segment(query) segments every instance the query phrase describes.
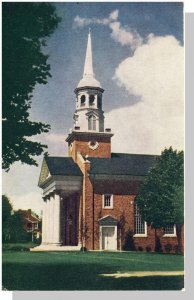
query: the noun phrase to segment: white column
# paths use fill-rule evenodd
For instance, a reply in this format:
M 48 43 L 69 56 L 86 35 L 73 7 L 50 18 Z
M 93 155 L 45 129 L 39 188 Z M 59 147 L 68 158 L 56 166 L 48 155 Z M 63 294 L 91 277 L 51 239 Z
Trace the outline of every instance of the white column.
M 45 235 L 45 241 L 47 245 L 49 242 L 49 198 L 47 198 L 46 201 L 46 217 L 45 228 L 46 226 Z
M 46 242 L 46 200 L 43 200 L 43 208 L 42 223 L 42 244 L 45 244 Z
M 51 244 L 55 243 L 54 240 L 54 194 L 51 194 L 50 198 L 49 211 L 49 223 L 50 233 L 49 231 L 50 238 L 50 242 Z
M 60 218 L 61 210 L 61 201 L 59 193 L 56 192 L 54 196 L 54 205 L 53 216 L 54 226 L 53 239 L 53 243 L 56 245 L 61 245 L 61 222 Z

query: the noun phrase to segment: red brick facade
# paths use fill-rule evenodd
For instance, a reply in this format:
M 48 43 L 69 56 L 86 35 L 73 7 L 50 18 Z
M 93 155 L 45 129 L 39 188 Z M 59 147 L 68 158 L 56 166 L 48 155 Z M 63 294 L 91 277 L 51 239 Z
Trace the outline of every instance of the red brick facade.
M 80 153 L 84 158 L 87 154 L 89 157 L 93 157 L 110 158 L 111 156 L 111 134 L 90 134 L 84 133 L 83 136 L 79 135 L 78 136 L 74 136 L 73 134 L 69 136 L 68 145 L 70 146 L 68 147 L 69 155 L 75 160 L 73 161 L 77 161 L 77 154 Z M 89 147 L 89 142 L 94 141 L 98 143 L 98 147 L 94 150 Z
M 123 181 L 119 179 L 114 181 L 106 178 L 106 180 L 91 178 L 88 173 L 90 169 L 90 161 L 85 156 L 93 157 L 110 158 L 111 156 L 111 148 L 110 137 L 100 137 L 97 135 L 92 138 L 100 144 L 97 149 L 93 150 L 88 147 L 88 144 L 91 139 L 91 135 L 86 135 L 84 132 L 83 136 L 79 135 L 79 136 L 69 141 L 69 154 L 74 160 L 77 163 L 83 174 L 83 189 L 80 198 L 80 203 L 78 204 L 76 199 L 76 206 L 74 218 L 75 220 L 77 214 L 77 224 L 74 219 L 76 234 L 72 245 L 76 244 L 80 239 L 82 246 L 89 250 L 101 250 L 100 242 L 101 243 L 99 220 L 106 216 L 110 216 L 118 221 L 117 228 L 117 250 L 122 250 L 125 242 L 126 235 L 130 229 L 133 234 L 133 243 L 136 250 L 143 251 L 155 251 L 156 239 L 160 241 L 159 247 L 162 252 L 167 252 L 170 246 L 170 252 L 175 252 L 178 244 L 176 235 L 167 237 L 164 234 L 163 229 L 157 229 L 157 230 L 147 227 L 147 236 L 139 236 L 135 235 L 134 202 L 136 196 L 141 182 L 136 180 L 127 181 Z M 113 208 L 109 209 L 103 207 L 103 194 L 109 194 L 113 195 Z M 183 232 L 182 234 L 182 247 L 183 245 Z

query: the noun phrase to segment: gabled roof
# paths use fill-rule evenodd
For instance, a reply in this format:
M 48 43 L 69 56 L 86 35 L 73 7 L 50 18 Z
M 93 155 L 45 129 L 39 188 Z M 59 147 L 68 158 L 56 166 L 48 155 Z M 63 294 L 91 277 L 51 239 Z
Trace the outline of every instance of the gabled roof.
M 18 212 L 22 215 L 24 219 L 31 223 L 38 222 L 41 220 L 36 216 L 33 214 L 32 213 L 31 209 L 25 210 L 23 210 L 19 209 Z
M 67 175 L 78 176 L 82 176 L 82 173 L 78 166 L 73 160 L 71 157 L 49 157 L 51 156 L 45 158 L 45 160 L 46 162 L 51 175 Z
M 38 185 L 41 186 L 49 177 L 54 175 L 69 176 L 82 176 L 82 173 L 78 166 L 73 160 L 71 157 L 55 157 L 47 156 L 49 157 L 45 157 L 43 161 Z
M 89 157 L 88 159 L 91 163 L 91 167 L 89 173 L 92 174 L 117 175 L 122 175 L 141 176 L 145 176 L 153 165 L 156 160 L 157 156 L 155 155 L 134 154 L 116 153 L 112 153 L 111 158 L 99 158 Z

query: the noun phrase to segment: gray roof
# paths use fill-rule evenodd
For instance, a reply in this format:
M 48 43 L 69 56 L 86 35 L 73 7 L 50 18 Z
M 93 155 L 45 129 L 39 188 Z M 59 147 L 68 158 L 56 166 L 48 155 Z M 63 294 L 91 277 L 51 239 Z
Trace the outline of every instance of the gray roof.
M 78 176 L 82 176 L 82 173 L 78 166 L 73 160 L 72 158 L 68 157 L 53 157 L 47 156 L 49 157 L 45 157 L 46 162 L 51 175 L 65 175 Z
M 157 156 L 155 155 L 134 154 L 112 153 L 112 154 L 111 158 L 99 158 L 89 157 L 88 159 L 91 163 L 91 168 L 89 173 L 92 174 L 119 175 L 143 176 L 145 176 L 148 172 L 149 170 L 153 165 L 156 160 Z

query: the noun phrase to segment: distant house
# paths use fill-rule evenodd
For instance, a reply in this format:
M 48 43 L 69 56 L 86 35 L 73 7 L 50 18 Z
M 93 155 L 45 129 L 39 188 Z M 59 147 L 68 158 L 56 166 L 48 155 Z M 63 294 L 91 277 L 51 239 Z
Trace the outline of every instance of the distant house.
M 31 210 L 32 209 L 24 210 L 19 209 L 18 212 L 19 213 L 21 214 L 24 222 L 24 228 L 27 232 L 31 232 L 32 234 L 32 241 L 35 238 L 39 238 L 41 233 L 40 226 L 40 220 L 37 215 L 34 214 Z

